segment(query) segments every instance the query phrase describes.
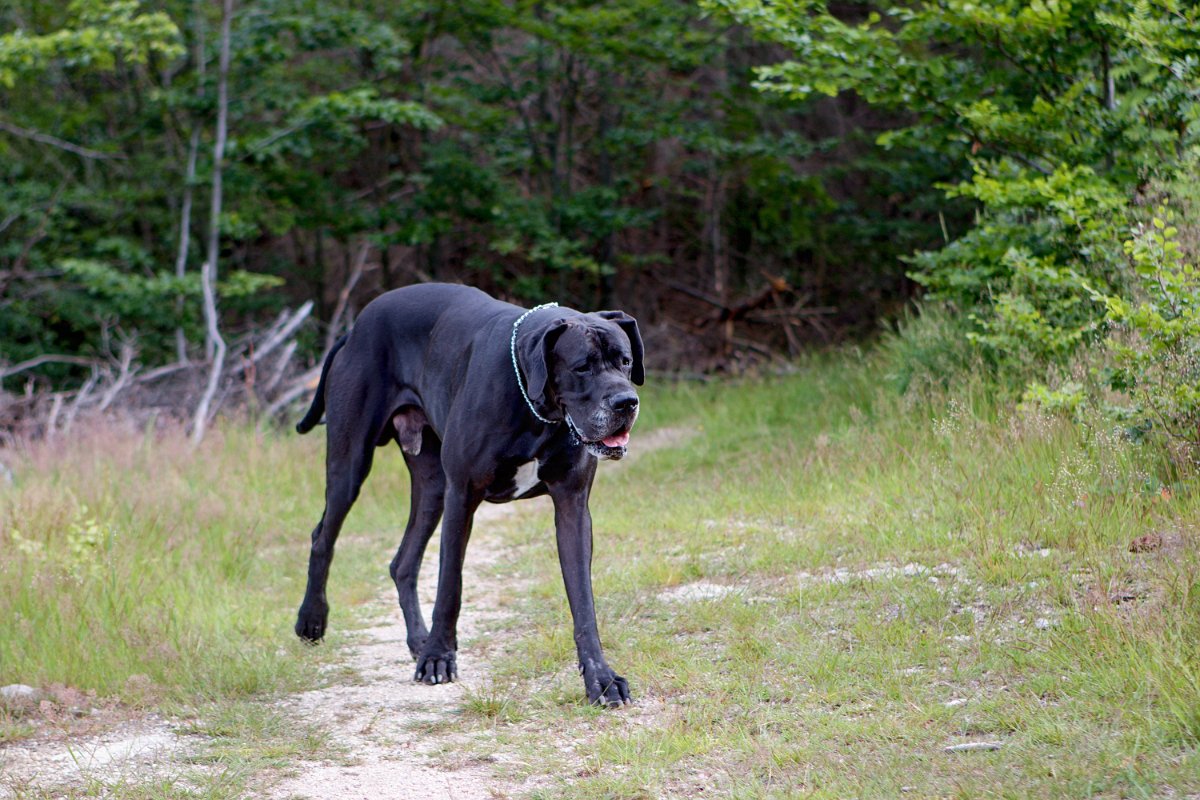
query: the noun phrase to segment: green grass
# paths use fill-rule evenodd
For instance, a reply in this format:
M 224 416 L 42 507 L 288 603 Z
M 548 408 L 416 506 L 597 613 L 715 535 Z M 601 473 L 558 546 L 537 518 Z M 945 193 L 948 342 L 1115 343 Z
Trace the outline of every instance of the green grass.
M 323 505 L 323 437 L 254 432 L 242 425 L 228 425 L 213 432 L 200 449 L 192 453 L 182 432 L 170 431 L 154 434 L 100 427 L 2 454 L 15 473 L 15 484 L 0 486 L 0 616 L 8 622 L 0 636 L 0 685 L 19 682 L 42 688 L 52 703 L 51 724 L 73 704 L 98 707 L 113 724 L 144 710 L 158 710 L 178 719 L 192 719 L 196 762 L 171 775 L 149 779 L 94 780 L 48 789 L 12 787 L 18 796 L 242 798 L 260 775 L 307 752 L 328 755 L 319 732 L 285 719 L 271 704 L 272 698 L 345 678 L 334 668 L 338 644 L 372 612 L 388 583 L 386 568 L 404 512 L 409 484 L 400 458 L 381 460 L 343 532 L 330 586 L 332 646 L 313 648 L 300 644 L 292 632 L 295 612 L 304 591 L 309 535 Z M 38 709 L 0 709 L 0 744 L 35 735 L 46 718 Z
M 875 358 L 846 354 L 810 360 L 786 376 L 755 381 L 649 386 L 632 450 L 655 428 L 676 427 L 691 433 L 618 467 L 602 464 L 593 496 L 595 588 L 608 659 L 631 683 L 638 705 L 610 713 L 585 706 L 548 513 L 525 513 L 500 524 L 513 556 L 494 567 L 514 613 L 488 683 L 467 693 L 461 715 L 429 726 L 428 737 L 466 728 L 511 779 L 538 778 L 531 796 L 545 798 L 774 797 L 1151 797 L 1200 793 L 1200 499 L 1192 476 L 1103 428 L 1014 411 L 980 382 L 895 393 Z M 197 758 L 239 765 L 231 784 L 205 788 L 201 796 L 239 796 L 260 771 L 327 747 L 318 731 L 273 729 L 269 715 L 252 724 L 259 698 L 342 677 L 327 670 L 330 647 L 301 659 L 290 629 L 302 589 L 308 534 L 320 511 L 322 445 L 318 437 L 259 436 L 231 426 L 192 456 L 176 437 L 122 437 L 105 432 L 27 453 L 15 465 L 18 483 L 0 493 L 0 602 L 0 617 L 12 621 L 0 642 L 0 681 L 89 688 L 128 706 L 189 709 L 213 745 Z M 387 585 L 386 564 L 403 522 L 407 481 L 399 457 L 381 457 L 346 528 L 330 583 L 334 632 L 351 626 Z M 182 784 L 132 786 L 113 796 L 188 796 Z M 682 599 L 671 591 L 701 582 L 727 589 L 706 599 Z M 28 735 L 28 719 L 0 716 L 0 738 Z M 996 752 L 946 753 L 942 748 L 970 741 L 999 742 Z M 1161 548 L 1133 553 L 1128 544 L 1142 534 L 1160 535 Z
M 62 443 L 44 443 L 14 455 L 15 486 L 0 487 L 0 617 L 9 622 L 0 642 L 0 683 L 19 682 L 45 687 L 58 684 L 119 698 L 133 705 L 167 700 L 187 703 L 252 696 L 304 686 L 312 679 L 310 660 L 296 657 L 304 649 L 289 633 L 303 589 L 309 534 L 321 511 L 323 494 L 322 438 L 258 434 L 229 425 L 192 454 L 179 433 L 145 436 L 107 429 L 92 430 Z M 396 526 L 408 492 L 402 463 L 381 465 L 372 478 L 342 541 Z M 374 598 L 379 582 L 331 580 L 332 628 L 342 631 L 353 622 L 353 606 Z M 368 557 L 382 562 L 377 578 L 386 579 L 386 549 L 343 547 L 334 571 L 358 577 L 367 572 L 358 561 Z
M 696 434 L 680 446 L 649 454 L 621 469 L 603 467 L 594 496 L 596 594 L 610 660 L 630 681 L 646 710 L 602 715 L 579 706 L 578 678 L 561 668 L 574 658 L 567 611 L 543 516 L 517 535 L 521 572 L 535 587 L 521 602 L 518 627 L 535 622 L 501 663 L 496 685 L 532 695 L 515 716 L 498 695 L 478 703 L 479 722 L 528 758 L 527 774 L 563 776 L 536 796 L 578 798 L 689 796 L 703 791 L 729 797 L 1062 796 L 1153 796 L 1200 791 L 1200 578 L 1195 487 L 1153 452 L 1142 452 L 1102 429 L 1000 408 L 983 385 L 967 385 L 950 397 L 904 398 L 879 387 L 877 364 L 868 359 L 816 359 L 789 377 L 712 386 L 668 386 L 645 392 L 643 426 L 686 425 Z M 671 600 L 669 589 L 697 581 L 729 587 L 728 594 L 694 602 Z M 979 739 L 1002 743 L 996 752 L 945 753 L 943 747 Z M 1129 541 L 1148 532 L 1164 536 L 1161 550 L 1131 554 Z M 565 754 L 558 743 L 575 739 L 589 744 Z M 559 671 L 551 686 L 538 679 L 538 671 Z

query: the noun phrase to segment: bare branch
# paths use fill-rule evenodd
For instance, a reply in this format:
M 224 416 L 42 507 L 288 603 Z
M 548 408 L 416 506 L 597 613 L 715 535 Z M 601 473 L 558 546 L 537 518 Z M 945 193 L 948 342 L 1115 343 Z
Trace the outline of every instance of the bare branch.
M 200 125 L 196 124 L 190 137 L 180 218 L 180 227 L 178 247 L 175 266 L 175 276 L 181 280 L 185 277 L 187 257 L 190 240 L 191 215 L 193 200 L 193 183 L 195 179 L 197 158 L 200 140 Z M 177 355 L 177 360 L 182 363 L 187 361 L 187 342 L 181 324 L 175 331 Z M 184 298 L 181 294 L 176 301 L 176 314 L 182 320 Z
M 47 134 L 21 127 L 0 119 L 0 130 L 15 136 L 55 147 L 72 153 L 85 158 L 97 160 L 123 160 L 127 158 L 122 154 L 105 153 L 80 146 Z
M 51 409 L 46 422 L 45 432 L 46 438 L 53 438 L 57 432 L 57 420 L 61 410 L 63 402 L 63 395 L 56 392 L 53 396 Z
M 299 344 L 293 339 L 287 343 L 277 361 L 274 369 L 269 379 L 263 387 L 262 392 L 268 395 L 272 393 L 281 381 L 292 358 Z
M 306 392 L 311 391 L 315 386 L 320 376 L 322 365 L 318 364 L 294 380 L 288 388 L 265 409 L 260 426 L 272 419 L 285 407 Z
M 0 371 L 0 380 L 25 371 L 49 363 L 60 363 L 89 366 L 97 363 L 95 359 L 77 356 L 64 355 L 44 354 L 32 358 Z
M 154 381 L 172 374 L 199 366 L 197 363 L 189 362 L 177 363 L 179 362 L 159 367 L 140 374 L 134 379 L 138 383 L 145 383 Z
M 263 344 L 256 348 L 250 358 L 251 363 L 260 361 L 289 339 L 298 327 L 307 319 L 313 308 L 313 301 L 309 300 L 287 318 L 282 320 L 282 325 L 271 334 Z
M 94 367 L 91 376 L 76 393 L 74 399 L 68 409 L 62 429 L 62 433 L 67 433 L 71 430 L 77 416 L 85 402 L 100 380 L 100 371 Z
M 370 246 L 368 242 L 364 241 L 360 245 L 351 272 L 341 290 L 339 294 L 338 301 L 327 333 L 325 345 L 325 353 L 329 352 L 339 335 L 342 324 L 342 318 L 345 312 L 351 292 L 362 276 Z
M 131 369 L 131 364 L 136 351 L 132 344 L 127 342 L 122 344 L 118 374 L 111 385 L 102 397 L 96 409 L 103 412 L 110 406 L 120 392 L 127 384 L 132 375 L 137 372 L 137 368 Z

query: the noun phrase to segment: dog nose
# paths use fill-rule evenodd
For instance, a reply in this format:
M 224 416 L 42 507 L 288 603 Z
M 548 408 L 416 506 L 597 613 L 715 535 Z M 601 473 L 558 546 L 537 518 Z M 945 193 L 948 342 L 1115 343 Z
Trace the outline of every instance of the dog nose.
M 635 392 L 629 391 L 612 396 L 609 401 L 610 405 L 615 411 L 627 413 L 634 411 L 637 407 L 639 402 L 638 396 Z

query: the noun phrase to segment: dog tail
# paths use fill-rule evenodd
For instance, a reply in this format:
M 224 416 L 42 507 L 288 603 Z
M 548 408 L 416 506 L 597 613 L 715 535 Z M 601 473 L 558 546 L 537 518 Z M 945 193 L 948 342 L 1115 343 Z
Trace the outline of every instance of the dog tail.
M 310 408 L 302 420 L 297 423 L 296 431 L 301 434 L 307 433 L 320 422 L 325 410 L 325 392 L 328 373 L 335 356 L 344 345 L 348 337 L 347 333 L 339 338 L 334 344 L 324 362 L 313 400 Z

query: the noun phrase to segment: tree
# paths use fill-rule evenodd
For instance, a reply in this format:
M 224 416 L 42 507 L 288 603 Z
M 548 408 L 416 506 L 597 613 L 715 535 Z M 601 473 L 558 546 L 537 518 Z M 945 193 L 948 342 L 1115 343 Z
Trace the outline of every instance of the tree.
M 876 107 L 911 114 L 911 123 L 884 132 L 878 139 L 886 147 L 918 144 L 943 150 L 971 167 L 971 179 L 944 185 L 948 197 L 973 201 L 982 211 L 979 222 L 942 249 L 916 254 L 914 277 L 928 288 L 930 297 L 952 301 L 975 321 L 972 336 L 998 360 L 1014 364 L 1060 360 L 1099 335 L 1103 308 L 1089 300 L 1084 285 L 1120 291 L 1131 277 L 1121 244 L 1131 208 L 1151 176 L 1172 173 L 1181 154 L 1195 146 L 1200 76 L 1200 12 L 1194 4 L 1169 0 L 975 3 L 955 0 L 920 6 L 879 1 L 849 13 L 822 0 L 776 3 L 753 0 L 708 0 L 707 7 L 720 9 L 794 51 L 791 60 L 758 69 L 759 88 L 792 99 L 852 93 Z

